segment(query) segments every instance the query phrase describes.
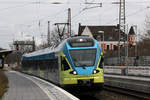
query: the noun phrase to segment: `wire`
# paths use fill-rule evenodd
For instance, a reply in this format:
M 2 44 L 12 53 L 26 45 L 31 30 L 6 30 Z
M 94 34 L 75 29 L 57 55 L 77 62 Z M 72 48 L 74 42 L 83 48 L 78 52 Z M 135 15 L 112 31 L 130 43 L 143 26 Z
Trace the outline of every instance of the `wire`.
M 72 20 L 74 20 L 74 18 L 80 15 L 84 10 L 83 8 L 82 10 L 73 16 L 72 15 Z
M 66 12 L 68 10 L 66 9 L 62 9 L 62 10 L 54 14 L 53 16 L 49 15 L 44 17 L 37 20 L 33 20 L 32 22 L 35 22 L 44 21 L 44 19 L 46 19 L 50 17 L 53 19 L 57 19 L 55 18 L 62 13 Z M 51 20 L 51 22 L 52 22 L 52 21 Z
M 1 11 L 3 11 L 16 8 L 25 7 L 27 5 L 29 5 L 29 3 L 26 4 L 18 5 L 17 6 L 9 7 L 1 9 L 0 10 Z
M 48 2 L 39 2 L 41 1 L 33 2 L 29 2 L 25 3 L 24 1 L 25 4 L 22 4 L 23 2 L 8 2 L 0 1 L 0 3 L 14 4 L 18 4 L 17 3 L 21 4 L 21 5 L 14 6 L 0 9 L 0 11 L 3 11 L 16 8 L 23 7 L 27 5 L 36 4 L 36 5 L 39 4 L 39 5 L 42 4 L 46 4 L 51 5 L 49 4 L 55 5 L 56 5 L 56 4 Z
M 63 7 L 63 9 L 54 14 L 53 16 L 49 15 L 42 18 L 38 18 L 40 19 L 30 21 L 30 23 L 35 23 L 36 21 L 36 25 L 38 23 L 39 24 L 40 23 L 41 25 L 42 21 L 43 21 L 48 18 L 51 17 L 53 18 L 51 19 L 56 19 L 56 17 L 62 13 L 66 12 L 67 11 L 66 7 L 65 10 Z M 27 25 L 23 24 L 26 26 L 32 26 L 34 24 L 25 24 Z M 51 21 L 52 23 L 52 20 Z M 38 24 L 38 26 L 39 26 L 39 25 Z
M 71 18 L 72 20 L 72 21 L 76 19 L 77 17 L 77 16 L 81 15 L 81 13 L 87 10 L 89 10 L 85 8 L 87 7 L 84 8 L 79 12 L 76 14 Z M 105 9 L 104 11 L 106 12 L 106 10 L 110 10 L 110 8 L 114 7 L 112 6 L 110 7 Z M 96 0 L 91 1 L 94 2 Z M 80 5 L 81 5 L 81 4 L 80 3 Z
M 66 7 L 65 9 L 63 9 L 55 14 L 54 14 L 52 18 L 54 18 L 55 19 L 58 15 L 67 11 Z M 41 19 L 41 20 L 46 18 L 47 17 L 51 17 L 49 16 L 51 15 L 47 16 Z
M 134 15 L 138 13 L 140 13 L 146 9 L 148 9 L 148 7 L 141 9 L 137 11 L 127 15 L 126 17 L 129 17 Z M 106 23 L 107 24 L 111 24 L 109 23 L 115 22 L 119 20 L 119 18 L 116 18 L 116 19 L 110 22 Z
M 74 18 L 78 16 L 83 12 L 86 10 L 99 7 L 101 6 L 97 6 L 91 7 L 90 8 L 91 4 L 89 4 L 89 7 L 88 5 L 81 10 L 81 11 L 74 15 L 71 19 L 74 20 Z M 88 0 L 85 0 L 85 3 L 83 4 L 89 3 L 89 2 L 86 1 Z M 93 3 L 95 0 L 92 0 L 90 3 Z M 80 3 L 80 5 L 81 5 L 81 4 Z

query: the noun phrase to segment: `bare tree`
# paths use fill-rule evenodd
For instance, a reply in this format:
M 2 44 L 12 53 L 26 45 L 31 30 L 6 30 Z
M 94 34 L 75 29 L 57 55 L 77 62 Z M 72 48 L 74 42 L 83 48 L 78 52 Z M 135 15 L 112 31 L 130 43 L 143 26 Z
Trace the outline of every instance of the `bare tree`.
M 38 46 L 37 45 L 37 50 L 49 47 L 54 47 L 58 46 L 59 43 L 63 40 L 71 36 L 68 35 L 70 35 L 67 30 L 68 29 L 66 29 L 63 27 L 59 27 L 59 29 L 58 31 L 58 27 L 56 27 L 51 31 L 50 38 L 50 42 L 49 46 L 48 43 L 44 43 Z M 73 36 L 75 32 L 72 30 L 71 34 L 72 33 L 71 35 Z
M 52 46 L 56 46 L 63 40 L 69 37 L 70 37 L 69 34 L 65 28 L 65 30 L 62 28 L 59 29 L 59 32 L 57 28 L 53 28 L 55 29 L 51 32 L 51 42 Z M 72 33 L 73 34 L 74 34 L 73 30 Z
M 147 15 L 145 19 L 145 29 L 144 27 L 145 33 L 145 38 L 146 38 L 150 39 L 150 15 Z
M 137 48 L 139 57 L 140 56 L 150 56 L 150 45 L 149 47 L 150 43 L 150 15 L 147 15 L 145 18 L 145 22 L 144 33 L 143 31 L 144 35 L 139 36 L 141 37 L 141 41 L 139 41 L 137 45 L 138 45 Z

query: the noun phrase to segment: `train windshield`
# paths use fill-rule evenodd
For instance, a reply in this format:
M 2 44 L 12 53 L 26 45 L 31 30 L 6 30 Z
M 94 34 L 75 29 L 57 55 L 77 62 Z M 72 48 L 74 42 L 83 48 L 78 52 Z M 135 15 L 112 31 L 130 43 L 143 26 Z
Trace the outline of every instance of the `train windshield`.
M 81 50 L 82 49 L 78 50 L 70 50 L 70 53 L 75 66 L 78 67 L 83 66 L 81 67 L 86 66 L 93 66 L 95 62 L 96 54 L 96 49 L 85 49 Z

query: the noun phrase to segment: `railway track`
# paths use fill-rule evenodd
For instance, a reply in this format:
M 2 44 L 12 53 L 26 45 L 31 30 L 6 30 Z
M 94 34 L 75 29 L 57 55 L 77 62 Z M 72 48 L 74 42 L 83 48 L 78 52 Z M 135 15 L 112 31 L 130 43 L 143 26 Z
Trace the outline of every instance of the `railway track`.
M 150 93 L 144 93 L 131 90 L 119 88 L 114 87 L 105 85 L 104 88 L 104 90 L 114 92 L 116 93 L 125 95 L 135 97 L 138 99 L 136 100 L 150 100 Z
M 77 95 L 74 90 L 72 91 L 67 91 L 69 92 L 77 97 L 81 100 L 150 100 L 150 95 L 145 93 L 135 91 L 131 90 L 130 90 L 119 88 L 107 86 L 104 86 L 104 89 L 101 91 L 94 91 L 86 90 L 83 92 L 79 91 L 81 92 L 78 91 Z

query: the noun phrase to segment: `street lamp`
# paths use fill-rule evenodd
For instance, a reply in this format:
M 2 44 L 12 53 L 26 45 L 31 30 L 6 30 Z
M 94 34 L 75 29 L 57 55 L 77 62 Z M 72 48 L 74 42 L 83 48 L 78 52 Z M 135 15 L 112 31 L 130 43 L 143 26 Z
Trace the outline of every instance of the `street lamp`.
M 104 55 L 104 31 L 99 31 L 97 32 L 103 35 L 103 47 L 102 49 L 103 53 L 103 57 Z M 104 60 L 103 62 L 103 72 L 104 70 Z M 101 38 L 101 40 L 102 40 L 102 39 Z
M 99 31 L 97 32 L 103 35 L 103 47 L 102 50 L 104 55 L 104 31 Z
M 126 53 L 125 51 L 126 54 L 126 58 L 125 60 L 126 64 L 125 62 L 126 66 L 126 75 L 128 75 L 128 45 L 129 47 L 128 43 L 129 45 L 128 38 L 128 24 L 125 25 L 127 26 L 126 31 L 127 36 L 126 39 L 126 45 L 127 43 L 126 48 Z
M 137 53 L 137 35 L 138 37 L 137 32 L 137 25 L 133 25 L 133 26 L 135 29 L 135 43 L 136 41 L 135 48 L 135 57 L 138 56 Z

